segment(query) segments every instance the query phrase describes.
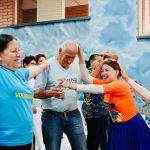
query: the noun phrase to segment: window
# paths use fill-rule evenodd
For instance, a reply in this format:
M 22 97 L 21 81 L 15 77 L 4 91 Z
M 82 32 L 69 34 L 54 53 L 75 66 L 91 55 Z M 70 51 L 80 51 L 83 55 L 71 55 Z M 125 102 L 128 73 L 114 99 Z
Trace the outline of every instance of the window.
M 65 18 L 73 18 L 87 16 L 89 15 L 89 8 L 88 10 L 89 6 L 89 0 L 65 0 Z
M 89 0 L 17 0 L 17 24 L 24 23 L 28 23 L 44 21 L 56 20 L 70 18 L 82 17 L 86 16 L 85 17 L 89 15 Z
M 150 0 L 138 0 L 138 36 L 150 36 Z

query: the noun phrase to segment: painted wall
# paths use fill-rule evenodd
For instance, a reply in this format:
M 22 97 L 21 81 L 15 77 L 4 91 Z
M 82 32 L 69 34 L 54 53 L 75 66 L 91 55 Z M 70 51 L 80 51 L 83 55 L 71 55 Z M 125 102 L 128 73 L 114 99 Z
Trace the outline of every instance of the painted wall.
M 150 83 L 149 79 L 150 75 L 150 67 L 149 63 L 150 55 L 150 40 L 143 40 L 137 41 L 136 37 L 137 33 L 137 19 L 136 0 L 90 0 L 90 14 L 91 18 L 90 20 L 76 21 L 64 22 L 48 24 L 43 25 L 27 26 L 23 27 L 13 28 L 0 29 L 0 33 L 12 34 L 17 37 L 20 42 L 20 48 L 23 54 L 25 51 L 28 55 L 32 54 L 45 53 L 49 56 L 55 55 L 59 46 L 64 40 L 68 39 L 72 39 L 80 44 L 84 51 L 86 58 L 87 58 L 93 53 L 101 50 L 107 48 L 118 53 L 121 66 L 127 69 L 128 74 L 139 80 L 142 84 L 148 88 L 150 88 Z M 141 105 L 141 101 L 137 101 L 137 105 Z

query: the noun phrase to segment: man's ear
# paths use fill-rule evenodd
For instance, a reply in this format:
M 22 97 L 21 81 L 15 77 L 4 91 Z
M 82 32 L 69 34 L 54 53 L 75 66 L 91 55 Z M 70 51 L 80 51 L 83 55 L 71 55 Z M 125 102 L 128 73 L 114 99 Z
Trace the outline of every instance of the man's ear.
M 62 52 L 62 48 L 59 48 L 59 54 L 63 53 Z

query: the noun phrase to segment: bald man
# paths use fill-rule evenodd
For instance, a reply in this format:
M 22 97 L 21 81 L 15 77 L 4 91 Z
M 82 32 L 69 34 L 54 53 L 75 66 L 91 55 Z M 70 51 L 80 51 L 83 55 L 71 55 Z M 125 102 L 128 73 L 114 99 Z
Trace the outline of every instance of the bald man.
M 42 124 L 46 149 L 47 150 L 60 150 L 61 142 L 62 137 L 64 132 L 66 134 L 73 150 L 86 150 L 86 141 L 84 132 L 83 125 L 80 113 L 78 109 L 77 101 L 78 99 L 77 94 L 75 91 L 68 89 L 62 89 L 59 87 L 57 87 L 59 80 L 63 78 L 72 83 L 79 83 L 81 80 L 81 76 L 79 67 L 78 63 L 75 58 L 78 52 L 78 45 L 72 41 L 68 40 L 69 41 L 65 41 L 59 49 L 57 56 L 51 58 L 50 67 L 44 71 L 39 77 L 38 75 L 35 85 L 35 97 L 38 98 L 43 99 L 42 104 L 43 113 L 42 116 Z M 54 91 L 55 88 L 56 94 Z M 51 91 L 52 88 L 52 93 Z

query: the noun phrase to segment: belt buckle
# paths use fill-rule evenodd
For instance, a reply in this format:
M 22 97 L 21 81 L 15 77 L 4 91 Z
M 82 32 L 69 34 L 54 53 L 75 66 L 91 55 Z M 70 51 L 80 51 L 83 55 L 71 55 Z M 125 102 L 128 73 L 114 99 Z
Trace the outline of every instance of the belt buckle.
M 64 112 L 64 117 L 67 117 L 67 111 Z

